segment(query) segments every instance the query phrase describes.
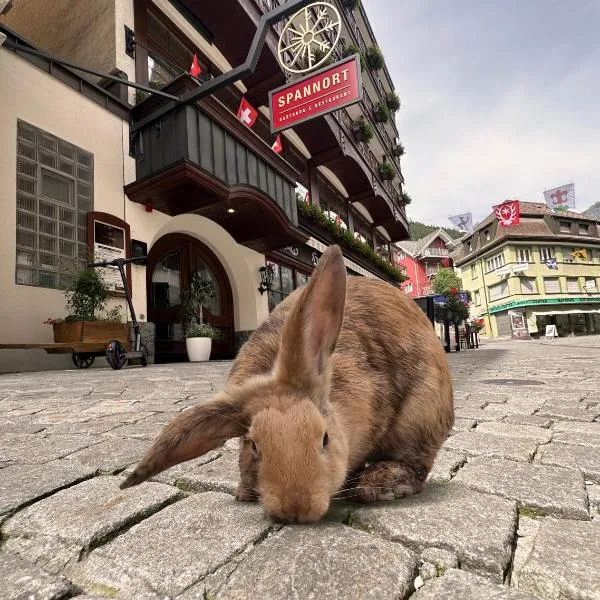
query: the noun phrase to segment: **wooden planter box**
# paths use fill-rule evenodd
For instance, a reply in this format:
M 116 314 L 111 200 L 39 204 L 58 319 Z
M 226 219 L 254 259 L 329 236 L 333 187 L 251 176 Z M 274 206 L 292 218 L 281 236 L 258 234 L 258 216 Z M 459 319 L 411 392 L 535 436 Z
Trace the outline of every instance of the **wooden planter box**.
M 124 344 L 128 343 L 129 327 L 127 323 L 111 323 L 99 321 L 76 321 L 74 322 L 53 323 L 54 339 L 55 343 L 88 342 L 108 342 L 116 338 Z

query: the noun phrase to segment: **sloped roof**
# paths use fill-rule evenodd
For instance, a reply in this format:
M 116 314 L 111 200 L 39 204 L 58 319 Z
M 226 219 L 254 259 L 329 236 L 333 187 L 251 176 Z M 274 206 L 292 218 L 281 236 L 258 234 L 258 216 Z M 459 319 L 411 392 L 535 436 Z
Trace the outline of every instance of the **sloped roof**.
M 481 253 L 489 247 L 496 246 L 505 238 L 522 238 L 526 239 L 539 238 L 572 239 L 573 235 L 554 232 L 550 227 L 548 221 L 542 217 L 549 215 L 556 219 L 576 219 L 580 221 L 594 221 L 588 216 L 570 211 L 562 213 L 554 213 L 545 203 L 520 202 L 520 225 L 509 227 L 499 227 L 497 217 L 492 213 L 476 226 L 473 231 L 461 238 L 461 244 L 452 255 L 455 262 L 459 263 L 468 257 Z M 490 230 L 489 241 L 480 233 Z M 468 240 L 472 243 L 471 251 L 466 248 Z
M 416 256 L 422 252 L 426 248 L 438 237 L 442 237 L 445 243 L 450 247 L 452 246 L 452 239 L 441 227 L 426 236 L 417 240 L 409 240 L 397 242 L 396 245 L 401 249 L 412 256 Z

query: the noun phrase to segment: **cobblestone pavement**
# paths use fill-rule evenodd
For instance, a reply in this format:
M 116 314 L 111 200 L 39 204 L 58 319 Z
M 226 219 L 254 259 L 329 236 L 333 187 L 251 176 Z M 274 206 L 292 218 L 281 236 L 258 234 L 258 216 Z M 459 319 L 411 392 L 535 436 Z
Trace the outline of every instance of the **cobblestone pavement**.
M 600 337 L 539 341 L 485 342 L 479 350 L 454 353 L 449 357 L 455 378 L 456 424 L 435 465 L 430 484 L 421 494 L 401 501 L 373 506 L 335 505 L 322 523 L 312 526 L 275 527 L 263 517 L 259 506 L 233 501 L 237 475 L 235 441 L 199 459 L 175 467 L 140 486 L 122 492 L 117 485 L 171 416 L 206 398 L 222 386 L 230 363 L 188 364 L 125 369 L 32 373 L 0 376 L 0 600 L 96 599 L 108 598 L 200 600 L 213 599 L 441 599 L 600 599 Z

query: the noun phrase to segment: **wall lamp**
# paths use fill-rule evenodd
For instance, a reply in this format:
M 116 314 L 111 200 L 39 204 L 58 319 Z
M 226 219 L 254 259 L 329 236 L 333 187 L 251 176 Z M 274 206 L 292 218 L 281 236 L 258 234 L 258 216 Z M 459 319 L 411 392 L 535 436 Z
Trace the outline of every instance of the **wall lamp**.
M 261 266 L 259 270 L 261 280 L 258 290 L 262 295 L 265 291 L 269 291 L 271 288 L 273 276 L 273 269 L 269 266 Z

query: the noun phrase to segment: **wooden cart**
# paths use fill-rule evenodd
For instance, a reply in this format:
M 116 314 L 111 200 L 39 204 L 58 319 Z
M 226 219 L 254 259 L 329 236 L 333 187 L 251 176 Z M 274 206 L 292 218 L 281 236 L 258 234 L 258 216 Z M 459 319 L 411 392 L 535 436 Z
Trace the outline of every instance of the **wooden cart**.
M 74 365 L 78 368 L 89 368 L 94 362 L 96 356 L 106 356 L 107 343 L 101 342 L 64 342 L 62 343 L 50 343 L 12 344 L 0 344 L 0 350 L 33 349 L 40 349 L 44 350 L 49 354 L 66 354 L 71 353 Z M 124 346 L 128 351 L 130 343 Z

